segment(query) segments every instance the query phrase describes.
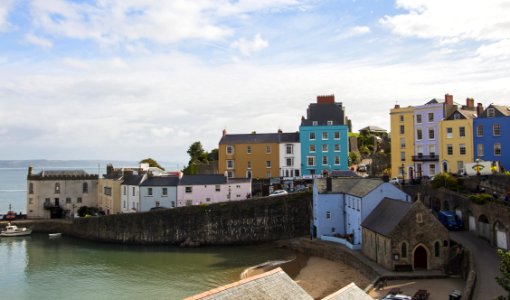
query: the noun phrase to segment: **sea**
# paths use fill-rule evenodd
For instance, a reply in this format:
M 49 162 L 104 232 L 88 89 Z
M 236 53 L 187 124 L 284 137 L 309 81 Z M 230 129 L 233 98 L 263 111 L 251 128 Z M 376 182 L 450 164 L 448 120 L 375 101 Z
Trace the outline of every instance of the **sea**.
M 56 239 L 50 239 L 47 234 L 34 233 L 27 237 L 0 237 L 0 299 L 179 299 L 239 280 L 242 272 L 249 267 L 269 261 L 290 259 L 294 255 L 286 250 L 273 248 L 269 245 L 195 248 L 181 248 L 173 246 L 143 246 L 101 243 L 82 240 L 66 236 Z M 0 212 L 7 213 L 10 204 L 13 211 L 26 213 L 26 184 L 27 168 L 0 168 Z M 97 167 L 81 168 L 77 166 L 68 169 L 82 169 L 92 174 L 105 171 Z

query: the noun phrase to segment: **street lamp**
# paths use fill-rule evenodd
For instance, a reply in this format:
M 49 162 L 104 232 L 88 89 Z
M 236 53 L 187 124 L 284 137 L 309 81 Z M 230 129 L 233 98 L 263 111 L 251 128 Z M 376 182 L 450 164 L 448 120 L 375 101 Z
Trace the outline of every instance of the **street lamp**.
M 480 159 L 478 158 L 476 158 L 475 163 L 476 161 L 476 166 L 475 164 L 476 168 L 477 176 L 478 176 L 482 175 L 480 173 L 480 167 L 479 162 L 480 164 Z
M 402 163 L 401 168 L 402 179 L 402 183 L 405 183 L 405 176 L 404 178 L 405 172 L 405 165 L 406 164 Z

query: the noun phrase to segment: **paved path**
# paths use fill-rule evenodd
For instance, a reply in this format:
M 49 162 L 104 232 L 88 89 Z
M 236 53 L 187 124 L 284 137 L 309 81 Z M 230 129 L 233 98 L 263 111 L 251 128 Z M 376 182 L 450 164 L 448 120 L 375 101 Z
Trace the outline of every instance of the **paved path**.
M 464 245 L 472 254 L 474 259 L 476 272 L 477 272 L 476 286 L 473 295 L 474 300 L 494 299 L 501 295 L 505 295 L 504 290 L 496 282 L 495 277 L 500 275 L 499 269 L 500 257 L 496 254 L 497 249 L 484 240 L 479 238 L 471 232 L 463 231 L 461 232 L 450 232 L 450 238 Z

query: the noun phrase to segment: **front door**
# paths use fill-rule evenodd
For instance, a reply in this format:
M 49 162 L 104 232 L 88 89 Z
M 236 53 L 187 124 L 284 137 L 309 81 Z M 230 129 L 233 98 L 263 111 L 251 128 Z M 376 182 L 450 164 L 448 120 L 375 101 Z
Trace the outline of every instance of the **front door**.
M 416 248 L 414 252 L 414 269 L 427 269 L 427 253 L 426 249 L 422 246 L 420 246 Z

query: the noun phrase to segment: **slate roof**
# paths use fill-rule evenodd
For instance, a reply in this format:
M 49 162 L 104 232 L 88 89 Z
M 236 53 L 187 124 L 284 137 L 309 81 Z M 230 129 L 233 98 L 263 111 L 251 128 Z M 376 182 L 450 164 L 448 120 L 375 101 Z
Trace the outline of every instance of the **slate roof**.
M 227 178 L 223 175 L 219 175 L 215 174 L 216 175 L 184 175 L 181 179 L 179 183 L 179 185 L 206 185 L 219 184 L 223 184 L 227 182 Z
M 333 121 L 333 125 L 346 125 L 344 120 L 345 114 L 341 103 L 334 102 L 336 103 L 311 103 L 307 110 L 307 115 L 306 119 L 302 119 L 301 126 L 313 126 L 313 122 L 316 121 L 318 126 L 327 126 L 327 121 Z
M 329 295 L 322 299 L 323 300 L 373 300 L 373 298 L 371 297 L 360 288 L 354 283 L 350 283 L 350 284 L 346 286 L 334 293 Z
M 389 198 L 384 198 L 379 204 L 367 217 L 363 222 L 361 226 L 370 230 L 378 233 L 385 236 L 389 236 L 394 229 L 408 212 L 412 205 L 411 203 L 406 202 Z
M 506 106 L 498 105 L 493 105 L 493 104 L 488 107 L 490 107 L 491 106 L 497 109 L 502 115 L 506 116 L 510 116 L 510 108 Z
M 293 133 L 264 133 L 256 134 L 258 133 L 248 134 L 227 134 L 221 138 L 219 144 L 249 144 L 266 143 L 270 143 L 299 142 L 299 132 L 295 132 Z
M 84 176 L 89 175 L 88 173 L 83 170 L 79 170 L 78 169 L 74 170 L 45 170 L 38 173 L 37 175 L 44 177 L 53 177 L 72 176 Z
M 360 132 L 362 131 L 379 132 L 387 132 L 387 130 L 383 128 L 377 126 L 371 125 L 366 127 L 365 127 L 359 130 Z
M 153 176 L 155 177 L 150 177 L 146 179 L 143 183 L 140 184 L 140 186 L 177 186 L 179 182 L 179 177 L 175 176 Z
M 139 185 L 141 182 L 143 178 L 143 175 L 139 174 L 132 174 L 125 176 L 124 180 L 122 184 L 125 185 Z
M 332 170 L 330 176 L 333 177 L 360 177 L 357 173 L 351 170 Z
M 216 288 L 204 293 L 198 294 L 185 299 L 186 300 L 196 300 L 200 299 L 209 300 L 228 300 L 247 299 L 254 300 L 277 299 L 300 300 L 314 300 L 311 296 L 287 275 L 280 267 L 271 271 L 258 275 L 241 280 L 237 282 Z
M 355 178 L 351 178 L 331 178 L 332 182 L 332 190 L 327 192 L 326 186 L 326 182 L 327 178 L 316 179 L 319 193 L 342 193 L 347 194 L 358 197 L 363 197 L 365 196 L 383 183 L 383 181 L 379 179 Z

